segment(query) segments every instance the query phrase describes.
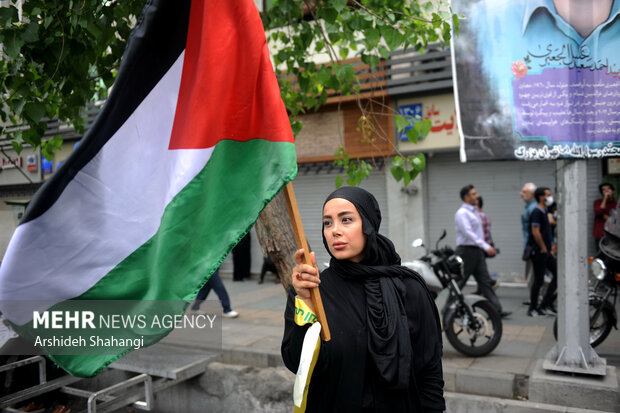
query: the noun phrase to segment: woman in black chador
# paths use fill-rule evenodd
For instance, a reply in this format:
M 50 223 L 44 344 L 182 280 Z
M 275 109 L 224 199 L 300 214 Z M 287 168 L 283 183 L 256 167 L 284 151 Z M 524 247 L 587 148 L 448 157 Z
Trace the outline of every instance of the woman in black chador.
M 377 201 L 372 194 L 358 187 L 343 187 L 330 194 L 323 207 L 323 242 L 331 256 L 330 266 L 319 275 L 312 266 L 302 264 L 303 249 L 295 254 L 296 265 L 294 269 L 285 315 L 285 330 L 282 345 L 282 355 L 286 366 L 293 372 L 297 372 L 304 335 L 310 325 L 294 315 L 313 310 L 309 291 L 318 284 L 331 334 L 330 342 L 322 342 L 309 387 L 306 412 L 441 412 L 445 410 L 441 359 L 442 351 L 441 330 L 436 306 L 423 280 L 414 272 L 400 265 L 400 258 L 390 240 L 378 233 L 381 215 Z

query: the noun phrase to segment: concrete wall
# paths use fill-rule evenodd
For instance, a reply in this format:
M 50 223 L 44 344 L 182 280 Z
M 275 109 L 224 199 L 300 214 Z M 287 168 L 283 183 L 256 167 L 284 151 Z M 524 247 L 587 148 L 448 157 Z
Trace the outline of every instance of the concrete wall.
M 333 110 L 331 111 L 324 111 L 299 116 L 297 119 L 303 123 L 303 127 L 300 133 L 296 136 L 295 143 L 298 159 L 302 160 L 306 158 L 332 157 L 339 146 L 344 146 L 344 123 L 342 112 Z
M 414 249 L 411 245 L 413 240 L 417 238 L 424 238 L 424 212 L 425 198 L 424 181 L 421 174 L 405 188 L 402 181 L 397 183 L 390 172 L 386 172 L 385 176 L 387 192 L 388 216 L 387 236 L 394 243 L 395 247 L 403 262 L 411 260 L 420 256 L 422 251 Z M 392 167 L 391 166 L 385 168 L 389 170 Z
M 225 413 L 249 412 L 258 413 L 290 413 L 293 409 L 292 392 L 295 375 L 284 368 L 258 368 L 247 366 L 223 364 L 218 362 L 209 364 L 207 371 L 203 375 L 184 384 L 170 388 L 157 396 L 154 412 L 159 413 L 179 412 L 192 413 L 214 412 Z
M 295 375 L 283 367 L 275 367 L 262 368 L 214 362 L 208 365 L 205 373 L 156 394 L 152 412 L 157 413 L 169 413 L 173 412 L 196 413 L 210 412 L 227 413 L 249 412 L 258 413 L 278 413 L 291 412 L 293 408 L 292 395 Z M 538 401 L 529 401 L 526 386 L 519 391 L 518 381 L 528 380 L 524 377 L 515 377 L 511 375 L 486 372 L 470 372 L 466 369 L 447 370 L 445 372 L 446 384 L 444 395 L 448 413 L 594 413 L 619 411 L 612 406 L 597 411 L 598 406 L 592 406 L 587 409 Z M 80 382 L 75 387 L 95 391 L 128 378 L 134 374 L 109 369 L 95 378 Z M 85 403 L 71 401 L 72 408 L 83 408 Z M 131 408 L 122 408 L 119 412 L 135 411 Z

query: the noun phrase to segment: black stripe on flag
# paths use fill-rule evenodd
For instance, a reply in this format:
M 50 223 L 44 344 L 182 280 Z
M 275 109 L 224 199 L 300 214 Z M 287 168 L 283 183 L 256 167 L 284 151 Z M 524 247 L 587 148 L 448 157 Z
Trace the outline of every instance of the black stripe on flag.
M 174 63 L 185 48 L 189 19 L 191 0 L 153 0 L 147 2 L 134 29 L 131 34 L 111 93 L 91 128 L 82 139 L 81 143 L 63 164 L 62 168 L 52 176 L 36 193 L 21 222 L 25 223 L 38 217 L 51 207 L 74 177 L 100 150 L 105 144 L 125 122 Z

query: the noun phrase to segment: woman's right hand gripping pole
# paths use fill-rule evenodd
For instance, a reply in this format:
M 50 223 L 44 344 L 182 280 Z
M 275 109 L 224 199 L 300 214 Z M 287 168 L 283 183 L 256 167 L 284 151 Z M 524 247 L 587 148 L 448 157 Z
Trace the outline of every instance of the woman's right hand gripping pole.
M 311 289 L 317 287 L 320 283 L 319 272 L 316 265 L 316 260 L 314 252 L 309 253 L 313 265 L 304 264 L 304 249 L 298 249 L 294 256 L 296 264 L 291 275 L 292 284 L 298 297 L 304 301 L 312 311 L 316 313 L 311 298 Z

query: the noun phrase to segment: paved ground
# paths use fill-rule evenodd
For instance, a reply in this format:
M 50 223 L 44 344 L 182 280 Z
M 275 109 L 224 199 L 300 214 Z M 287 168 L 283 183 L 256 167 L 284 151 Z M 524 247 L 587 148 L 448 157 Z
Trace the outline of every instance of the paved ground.
M 256 364 L 279 365 L 280 344 L 283 332 L 283 313 L 286 299 L 282 285 L 273 283 L 274 276 L 269 274 L 264 284 L 258 285 L 255 278 L 244 282 L 232 282 L 227 273 L 223 275 L 224 282 L 231 298 L 233 308 L 241 314 L 237 319 L 225 319 L 223 325 L 223 338 L 224 360 L 239 362 L 245 360 Z M 497 292 L 505 310 L 514 312 L 511 317 L 504 320 L 502 341 L 490 355 L 479 358 L 466 357 L 455 351 L 444 337 L 444 368 L 486 370 L 530 376 L 538 359 L 543 358 L 555 343 L 552 331 L 553 317 L 534 319 L 526 315 L 527 308 L 521 304 L 529 296 L 525 287 L 518 288 L 500 287 Z M 596 350 L 598 355 L 607 359 L 608 365 L 616 366 L 620 372 L 620 332 L 613 329 L 611 335 Z M 196 338 L 174 334 L 167 340 L 179 343 L 190 340 L 197 345 Z M 212 292 L 204 306 L 218 305 Z

